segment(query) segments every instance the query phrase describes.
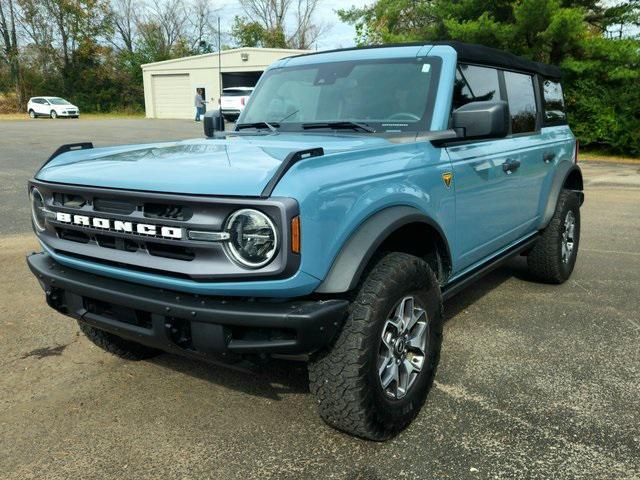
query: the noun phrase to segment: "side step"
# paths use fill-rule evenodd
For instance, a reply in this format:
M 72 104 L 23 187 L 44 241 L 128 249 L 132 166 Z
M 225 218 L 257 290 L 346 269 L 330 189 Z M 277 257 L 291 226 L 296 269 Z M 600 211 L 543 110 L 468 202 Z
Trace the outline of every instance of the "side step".
M 490 272 L 497 268 L 508 260 L 520 254 L 530 248 L 535 243 L 540 234 L 536 234 L 520 243 L 515 245 L 498 256 L 481 265 L 454 281 L 442 287 L 442 296 L 445 301 L 451 298 L 471 284 Z

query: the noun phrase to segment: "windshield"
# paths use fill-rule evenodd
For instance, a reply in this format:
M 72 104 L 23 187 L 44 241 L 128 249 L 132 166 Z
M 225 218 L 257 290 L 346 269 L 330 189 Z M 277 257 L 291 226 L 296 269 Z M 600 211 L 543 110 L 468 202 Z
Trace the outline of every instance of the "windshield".
M 67 101 L 61 98 L 56 98 L 49 98 L 48 100 L 51 104 L 58 105 L 70 105 L 70 102 Z
M 266 72 L 256 88 L 238 124 L 256 124 L 262 122 L 277 124 L 282 130 L 302 130 L 306 124 L 345 122 L 353 122 L 369 126 L 377 131 L 409 131 L 428 130 L 430 122 L 440 62 L 439 58 L 423 59 L 390 59 L 326 63 L 275 69 Z

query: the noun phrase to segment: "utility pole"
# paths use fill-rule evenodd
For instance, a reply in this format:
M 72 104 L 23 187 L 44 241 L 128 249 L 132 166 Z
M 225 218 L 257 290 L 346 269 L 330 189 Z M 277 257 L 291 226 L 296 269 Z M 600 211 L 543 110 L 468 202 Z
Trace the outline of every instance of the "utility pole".
M 219 109 L 221 114 L 221 101 L 223 85 L 222 84 L 221 58 L 221 21 L 218 15 L 217 21 L 217 25 L 218 47 L 218 58 L 219 80 Z

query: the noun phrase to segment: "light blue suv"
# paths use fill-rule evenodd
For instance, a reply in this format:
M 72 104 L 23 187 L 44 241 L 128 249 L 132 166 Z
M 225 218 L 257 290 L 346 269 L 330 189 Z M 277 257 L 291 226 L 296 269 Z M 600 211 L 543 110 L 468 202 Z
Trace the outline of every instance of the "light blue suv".
M 532 277 L 551 283 L 563 283 L 572 273 L 578 252 L 583 182 L 577 163 L 577 142 L 567 124 L 558 69 L 485 47 L 451 42 L 339 50 L 286 58 L 267 68 L 233 131 L 226 131 L 219 111 L 205 117 L 205 139 L 94 149 L 90 143 L 61 146 L 29 183 L 33 225 L 43 250 L 27 260 L 44 289 L 49 306 L 76 319 L 87 337 L 102 348 L 128 359 L 148 358 L 162 350 L 202 358 L 290 355 L 308 359 L 310 384 L 322 418 L 331 425 L 367 439 L 384 440 L 406 427 L 417 414 L 432 384 L 440 355 L 443 301 L 510 257 L 526 254 Z

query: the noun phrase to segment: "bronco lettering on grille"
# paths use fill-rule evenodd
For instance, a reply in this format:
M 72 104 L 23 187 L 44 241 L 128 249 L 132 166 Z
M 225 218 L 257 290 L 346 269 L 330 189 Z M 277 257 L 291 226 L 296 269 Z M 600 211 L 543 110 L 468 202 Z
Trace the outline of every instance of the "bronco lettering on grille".
M 182 239 L 182 229 L 178 227 L 173 227 L 139 223 L 135 223 L 128 221 L 114 220 L 96 217 L 91 217 L 84 215 L 78 215 L 61 212 L 56 212 L 56 219 L 57 221 L 74 225 L 126 233 L 135 233 L 148 236 L 159 236 L 174 239 Z

